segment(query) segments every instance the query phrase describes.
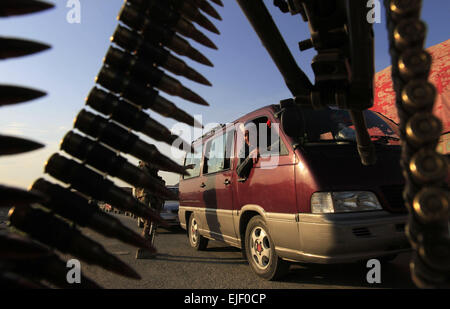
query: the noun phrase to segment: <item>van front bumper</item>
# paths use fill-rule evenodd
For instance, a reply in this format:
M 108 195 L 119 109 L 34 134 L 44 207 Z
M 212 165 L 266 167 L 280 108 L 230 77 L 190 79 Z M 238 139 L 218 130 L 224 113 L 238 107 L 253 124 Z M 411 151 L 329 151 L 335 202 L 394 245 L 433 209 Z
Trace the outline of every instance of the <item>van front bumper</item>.
M 404 230 L 408 215 L 396 215 L 383 211 L 372 211 L 370 212 L 325 214 L 299 214 L 300 250 L 288 250 L 281 248 L 276 248 L 280 256 L 297 261 L 317 263 L 342 263 L 353 262 L 405 252 L 410 250 L 410 246 Z

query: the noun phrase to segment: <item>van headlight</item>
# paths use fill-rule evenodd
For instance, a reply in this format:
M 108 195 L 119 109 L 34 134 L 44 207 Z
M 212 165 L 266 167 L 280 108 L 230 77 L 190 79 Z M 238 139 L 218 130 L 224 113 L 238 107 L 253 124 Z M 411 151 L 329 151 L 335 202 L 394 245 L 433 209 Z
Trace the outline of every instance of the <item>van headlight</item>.
M 329 213 L 352 212 L 366 211 L 377 210 L 381 210 L 382 208 L 375 194 L 367 191 L 345 191 L 343 192 L 315 192 L 311 198 L 311 209 L 312 213 Z

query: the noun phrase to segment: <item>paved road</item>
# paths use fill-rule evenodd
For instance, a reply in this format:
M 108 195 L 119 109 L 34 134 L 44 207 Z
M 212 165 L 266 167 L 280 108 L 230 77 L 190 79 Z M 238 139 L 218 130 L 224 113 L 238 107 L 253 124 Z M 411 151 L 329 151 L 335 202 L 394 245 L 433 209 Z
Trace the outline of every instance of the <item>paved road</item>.
M 294 289 L 311 288 L 315 289 L 342 288 L 413 288 L 414 286 L 410 279 L 408 270 L 409 254 L 402 254 L 389 264 L 382 265 L 381 274 L 382 283 L 369 285 L 366 281 L 366 274 L 369 269 L 363 264 L 341 265 L 292 265 L 290 272 L 282 281 L 276 282 L 264 281 L 253 274 L 247 263 L 242 257 L 239 250 L 214 241 L 210 241 L 207 250 L 202 252 L 196 251 L 190 247 L 184 230 L 172 231 L 160 229 L 157 238 L 156 243 L 159 253 L 158 258 L 151 260 L 135 260 L 135 249 L 116 240 L 106 238 L 89 230 L 85 230 L 85 234 L 102 243 L 110 253 L 114 253 L 140 273 L 142 277 L 141 281 L 130 280 L 106 271 L 96 266 L 87 265 L 82 263 L 82 270 L 85 274 L 107 288 L 193 289 Z M 135 220 L 122 215 L 117 215 L 123 223 L 137 230 Z

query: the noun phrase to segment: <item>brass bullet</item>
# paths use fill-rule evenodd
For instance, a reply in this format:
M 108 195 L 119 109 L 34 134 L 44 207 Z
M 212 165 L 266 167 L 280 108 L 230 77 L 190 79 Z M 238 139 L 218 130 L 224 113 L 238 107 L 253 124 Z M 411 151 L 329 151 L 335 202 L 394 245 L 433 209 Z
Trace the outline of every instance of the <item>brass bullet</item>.
M 423 78 L 428 76 L 431 66 L 432 58 L 430 54 L 424 50 L 419 48 L 415 49 L 410 49 L 403 52 L 399 59 L 398 63 L 398 67 L 401 77 L 407 80 L 410 79 L 418 79 Z
M 435 187 L 423 187 L 415 197 L 413 202 L 413 206 L 415 211 L 419 217 L 423 222 L 428 223 L 448 219 L 448 212 L 449 208 L 450 198 L 448 191 Z
M 210 16 L 216 19 L 221 20 L 222 20 L 221 16 L 219 14 L 213 6 L 206 0 L 189 0 L 192 4 L 198 7 L 204 12 L 208 14 Z
M 73 132 L 68 132 L 61 143 L 61 149 L 71 155 L 81 160 L 85 163 L 97 169 L 106 173 L 111 176 L 116 177 L 136 187 L 142 187 L 156 195 L 169 200 L 176 199 L 176 196 L 168 189 L 164 185 L 160 185 L 158 180 L 130 163 L 123 157 L 117 154 L 113 151 L 86 137 L 83 137 Z
M 133 6 L 128 5 L 124 5 L 118 18 L 126 25 L 140 32 L 139 34 L 120 25 L 119 24 L 111 40 L 115 43 L 131 52 L 135 52 L 139 55 L 150 58 L 161 58 L 161 51 L 156 50 L 159 44 L 168 48 L 180 55 L 188 57 L 198 62 L 209 66 L 213 66 L 211 62 L 202 54 L 197 50 L 191 46 L 189 42 L 178 35 L 173 31 L 149 19 L 146 15 L 142 13 Z
M 188 20 L 193 21 L 204 28 L 208 30 L 217 34 L 220 34 L 216 27 L 204 16 L 200 12 L 196 6 L 187 1 L 183 0 L 171 0 L 167 1 L 149 0 L 127 0 L 128 2 L 134 5 L 141 10 L 145 11 L 154 9 L 156 6 L 160 6 L 161 9 L 165 9 L 166 12 L 175 11 L 179 12 L 182 16 Z
M 137 33 L 129 30 L 123 27 L 119 26 L 112 38 L 112 41 L 126 51 L 135 56 L 141 61 L 160 66 L 177 75 L 183 76 L 189 79 L 207 86 L 211 86 L 211 83 L 199 73 L 187 65 L 184 61 L 173 55 L 169 51 L 162 47 L 157 45 L 158 42 L 148 43 Z M 200 60 L 207 65 L 212 65 L 205 57 L 206 61 Z
M 166 25 L 166 27 L 170 28 L 176 31 L 182 35 L 192 39 L 201 44 L 205 46 L 209 47 L 213 49 L 217 49 L 216 45 L 207 37 L 195 27 L 192 23 L 181 16 L 180 14 L 165 7 L 164 8 L 164 4 L 158 1 L 150 1 L 145 3 L 141 6 L 137 8 L 144 12 L 150 20 L 154 20 Z M 131 5 L 129 1 L 127 5 Z
M 450 241 L 447 235 L 448 231 L 448 220 L 445 220 L 446 225 L 446 229 L 441 232 L 437 237 L 433 235 L 432 237 L 424 237 L 423 241 L 419 245 L 419 249 L 418 251 L 419 255 L 427 265 L 433 265 L 432 269 L 435 270 L 430 274 L 428 271 L 428 275 L 437 286 L 442 287 L 449 287 L 448 280 L 448 275 L 447 276 L 447 281 L 445 281 L 445 274 L 447 274 L 450 272 Z M 442 218 L 442 216 L 440 222 L 443 222 L 446 217 Z M 437 223 L 440 221 L 432 221 L 432 223 Z M 449 201 L 447 198 L 447 208 Z
M 126 86 L 120 88 L 123 89 L 126 87 L 132 88 L 136 92 L 141 92 L 138 86 L 144 87 L 148 84 L 161 90 L 171 95 L 178 96 L 182 98 L 201 105 L 210 106 L 205 100 L 195 93 L 185 87 L 177 80 L 167 75 L 161 70 L 153 66 L 153 64 L 141 60 L 131 55 L 116 48 L 112 47 L 108 50 L 103 62 L 117 71 L 125 71 L 133 81 L 128 81 L 122 77 Z M 126 74 L 116 74 L 115 79 L 119 78 Z M 127 90 L 123 90 L 124 94 Z
M 211 0 L 212 2 L 222 7 L 224 6 L 221 0 Z
M 36 99 L 46 95 L 46 93 L 36 90 L 28 88 L 17 86 L 4 85 L 0 85 L 0 106 L 4 105 L 8 105 L 20 103 Z
M 86 100 L 86 104 L 105 115 L 109 116 L 114 120 L 123 125 L 157 140 L 162 141 L 170 145 L 177 140 L 182 142 L 183 149 L 187 149 L 192 151 L 191 145 L 175 135 L 172 135 L 170 131 L 160 123 L 149 117 L 149 115 L 139 109 L 139 108 L 120 99 L 114 95 L 94 87 Z
M 415 19 L 406 19 L 399 23 L 395 29 L 394 34 L 395 45 L 398 49 L 403 50 L 409 48 L 416 47 L 423 48 L 425 38 L 426 34 L 426 25 L 422 21 Z
M 421 147 L 428 144 L 432 144 L 434 148 L 437 144 L 441 135 L 442 129 L 442 124 L 440 120 L 435 116 L 431 113 L 417 113 L 409 119 L 406 125 L 406 134 L 408 142 L 416 147 Z
M 13 155 L 33 151 L 45 147 L 42 144 L 29 140 L 16 137 L 6 136 L 0 135 L 0 156 L 7 155 Z
M 197 24 L 210 31 L 216 34 L 220 34 L 220 32 L 213 23 L 198 10 L 196 10 L 194 19 L 193 19 Z
M 48 287 L 40 283 L 33 281 L 33 280 L 14 273 L 5 271 L 6 272 L 0 272 L 0 288 L 15 289 L 48 289 Z
M 92 206 L 86 198 L 76 192 L 72 191 L 68 189 L 40 178 L 32 185 L 31 190 L 34 192 L 40 192 L 49 197 L 48 201 L 41 204 L 45 207 L 59 215 L 74 222 L 79 226 L 88 227 L 95 231 L 108 237 L 116 238 L 126 243 L 139 247 L 145 247 L 150 248 L 148 241 L 143 238 L 138 234 L 126 227 L 117 219 L 101 211 L 96 207 Z
M 6 17 L 33 13 L 43 11 L 54 7 L 54 5 L 49 3 L 33 0 L 2 0 L 0 3 L 0 17 Z
M 140 202 L 130 194 L 124 190 L 118 187 L 112 182 L 91 169 L 84 166 L 73 160 L 68 159 L 58 154 L 55 154 L 50 157 L 45 166 L 44 171 L 55 178 L 65 183 L 70 184 L 73 188 L 82 193 L 95 199 L 108 203 L 118 209 L 132 213 L 139 217 L 157 222 L 158 224 L 165 225 L 164 221 L 157 212 Z
M 133 5 L 140 10 L 148 13 L 146 14 L 151 14 L 155 11 L 159 13 L 159 16 L 153 18 L 167 23 L 168 18 L 171 22 L 170 25 L 174 27 L 179 32 L 187 36 L 189 36 L 182 31 L 190 31 L 193 26 L 190 21 L 194 22 L 206 29 L 217 34 L 220 34 L 216 27 L 204 16 L 200 12 L 197 8 L 187 1 L 181 0 L 160 1 L 156 0 L 127 0 L 128 3 Z M 179 22 L 183 19 L 186 23 L 191 24 L 186 27 Z M 162 21 L 160 16 L 164 16 Z
M 161 170 L 173 172 L 185 175 L 189 175 L 183 166 L 179 165 L 159 152 L 156 146 L 147 143 L 139 139 L 139 137 L 131 132 L 109 121 L 105 118 L 99 115 L 95 115 L 83 109 L 78 115 L 73 126 L 82 132 L 119 151 L 130 154 L 139 159 L 151 163 Z
M 3 261 L 8 270 L 24 276 L 38 280 L 44 280 L 60 288 L 83 289 L 100 289 L 101 287 L 90 279 L 85 276 L 81 273 L 80 283 L 74 284 L 67 283 L 67 273 L 68 269 L 65 262 L 59 258 L 55 253 L 45 257 L 30 258 L 30 257 L 18 260 L 11 260 Z
M 15 207 L 10 210 L 9 214 L 9 218 L 11 225 L 28 234 L 35 239 L 43 243 L 55 248 L 63 253 L 69 253 L 91 264 L 97 265 L 116 273 L 134 279 L 140 279 L 140 276 L 131 268 L 113 255 L 107 252 L 101 245 L 85 236 L 78 230 L 72 227 L 67 223 L 42 210 L 29 207 Z
M 407 17 L 418 18 L 420 14 L 421 6 L 421 0 L 391 0 L 389 8 L 394 19 L 398 19 Z
M 0 59 L 6 59 L 25 56 L 37 53 L 46 50 L 50 48 L 50 46 L 42 43 L 27 40 L 12 38 L 8 38 L 0 37 Z
M 436 95 L 436 90 L 433 84 L 426 82 L 422 80 L 412 80 L 406 85 L 402 91 L 402 95 L 401 96 L 403 105 L 406 110 L 411 112 L 415 112 L 421 110 L 431 111 L 433 107 L 434 102 Z
M 429 264 L 424 262 L 422 257 L 417 252 L 413 252 L 412 259 L 409 265 L 410 266 L 411 278 L 414 283 L 418 288 L 425 289 L 431 289 L 445 286 L 445 283 L 448 279 L 444 272 L 428 266 Z M 420 248 L 417 249 L 420 250 Z
M 0 259 L 4 260 L 7 259 L 23 259 L 27 260 L 42 257 L 47 257 L 53 254 L 49 249 L 34 241 L 28 238 L 26 238 L 17 234 L 6 232 L 0 232 Z
M 216 34 L 220 34 L 219 30 L 215 26 L 215 25 L 202 14 L 197 6 L 191 2 L 183 0 L 172 0 L 172 3 L 176 3 L 177 10 L 187 19 L 193 21 L 204 28 Z
M 28 205 L 33 203 L 37 203 L 45 201 L 46 197 L 47 196 L 37 193 L 27 191 L 17 188 L 0 185 L 0 207 L 8 207 Z
M 428 183 L 438 181 L 442 181 L 448 174 L 448 166 L 446 157 L 431 150 L 425 148 L 418 151 L 413 155 L 409 164 L 409 169 L 413 178 L 419 183 Z

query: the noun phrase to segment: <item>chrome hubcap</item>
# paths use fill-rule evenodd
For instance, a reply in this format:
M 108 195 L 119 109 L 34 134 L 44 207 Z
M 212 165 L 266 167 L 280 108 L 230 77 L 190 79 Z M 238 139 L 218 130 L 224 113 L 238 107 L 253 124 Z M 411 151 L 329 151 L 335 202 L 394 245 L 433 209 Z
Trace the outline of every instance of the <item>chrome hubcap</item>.
M 250 235 L 249 243 L 250 251 L 252 258 L 256 266 L 261 269 L 265 269 L 269 266 L 271 259 L 272 255 L 271 251 L 270 242 L 267 234 L 263 228 L 259 227 L 255 227 L 252 231 Z
M 196 245 L 198 240 L 198 225 L 195 219 L 195 218 L 191 221 L 191 225 L 190 227 L 191 231 L 190 236 L 192 244 Z

